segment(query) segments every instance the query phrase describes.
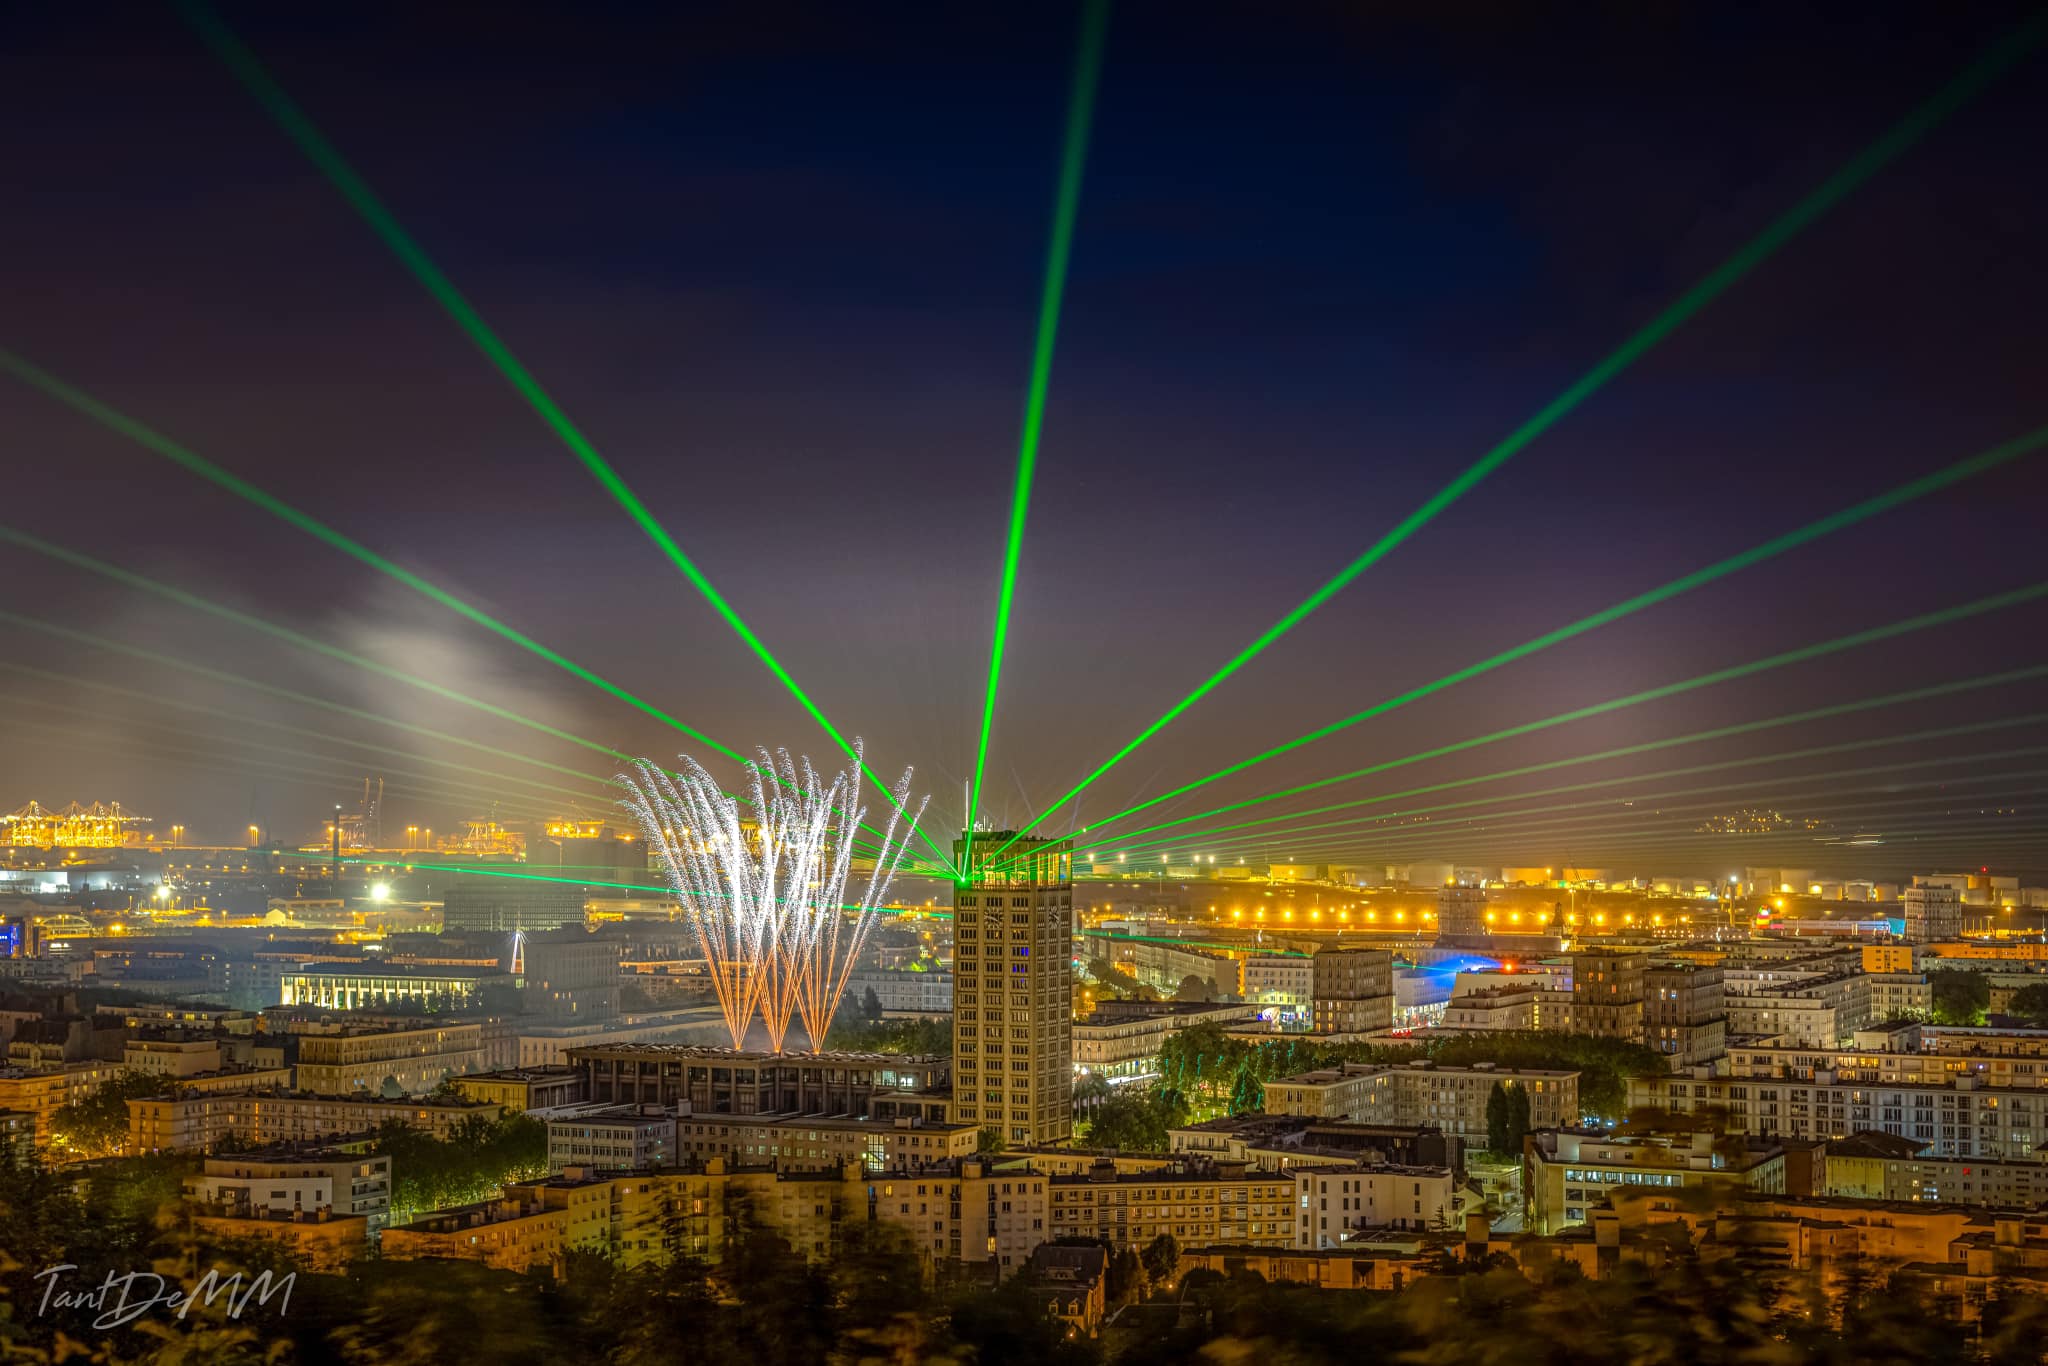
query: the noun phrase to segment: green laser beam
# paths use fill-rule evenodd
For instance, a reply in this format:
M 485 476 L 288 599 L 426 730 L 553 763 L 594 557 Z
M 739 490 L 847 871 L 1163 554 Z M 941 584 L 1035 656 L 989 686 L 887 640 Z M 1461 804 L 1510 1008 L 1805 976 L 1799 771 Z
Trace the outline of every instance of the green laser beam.
M 874 774 L 857 748 L 849 743 L 621 476 L 402 225 L 364 179 L 275 80 L 252 51 L 206 5 L 189 0 L 179 6 L 209 47 L 375 233 L 601 486 L 672 563 L 843 752 L 855 759 L 864 775 L 902 812 L 892 789 Z M 592 674 L 586 678 L 741 763 L 739 756 Z M 944 854 L 922 829 L 918 834 L 943 861 Z
M 1388 827 L 1385 822 L 1470 808 L 1474 802 L 1452 802 L 1393 811 L 1373 816 L 1347 818 L 1261 833 L 1256 839 L 1287 842 L 1281 846 L 1289 850 L 1322 848 L 1336 841 L 1370 839 L 1380 845 L 1442 838 L 1448 833 L 1488 831 L 1517 828 L 1514 824 L 1491 826 L 1474 822 L 1516 822 L 1525 817 L 1563 812 L 1589 812 L 1583 819 L 1600 819 L 1602 811 L 1616 819 L 1643 814 L 1629 809 L 1649 803 L 1713 793 L 1753 792 L 1759 780 L 1754 779 L 1630 796 L 1617 796 L 1483 813 Z M 1781 779 L 1785 784 L 1800 785 L 1948 765 L 1966 761 L 1953 756 L 1891 764 L 1867 766 Z M 2005 758 L 2048 753 L 2048 745 L 1993 752 L 1968 759 Z M 1347 833 L 1314 835 L 1309 831 L 1343 829 Z M 1357 827 L 1377 824 L 1380 829 L 1362 830 Z M 1644 775 L 1645 781 L 1665 775 Z
M 1302 836 L 1308 830 L 1369 825 L 1416 815 L 1429 815 L 1539 797 L 1573 793 L 1743 767 L 1752 767 L 1863 749 L 1886 747 L 2048 722 L 2048 713 L 2034 713 L 1999 720 L 1687 767 L 1534 790 L 1528 792 L 1417 807 L 1313 825 L 1264 831 L 1256 838 L 1266 840 L 1288 839 L 1287 848 L 1312 847 L 1331 840 L 1358 836 Z M 1643 804 L 1686 793 L 1751 791 L 1760 779 L 1752 779 L 1688 789 L 1680 793 L 1630 793 L 1530 810 L 1567 810 Z M 1773 780 L 1795 785 L 1934 767 L 1962 760 L 1946 757 L 1881 764 Z M 1442 823 L 1419 824 L 1376 832 L 1388 838 L 1427 838 L 1446 826 L 1466 821 L 1499 819 L 1516 813 L 1491 811 Z M 2048 753 L 2048 746 L 2030 746 L 1965 756 L 1974 761 Z M 1295 817 L 1275 817 L 1276 822 Z
M 417 735 L 491 755 L 582 778 L 593 777 L 570 768 L 330 700 L 217 669 L 116 640 L 0 609 L 0 621 L 216 681 Z
M 1775 764 L 1834 754 L 1959 737 L 2018 726 L 2048 722 L 2048 713 L 2033 713 L 2020 716 L 1696 765 L 1645 774 L 1628 775 L 1353 818 L 1337 824 L 1367 824 L 1400 816 L 1464 809 L 1538 797 L 1561 795 L 1747 767 Z M 1347 809 L 1494 780 L 1494 774 L 1443 783 L 1248 823 L 1254 825 L 1289 821 L 1324 812 Z M 1946 758 L 1903 762 L 1842 771 L 1840 777 L 1922 767 L 1947 762 Z M 1161 840 L 1158 844 L 1198 843 L 1217 832 L 1204 832 L 1181 839 Z M 1598 802 L 1652 800 L 1649 793 L 1603 799 Z M 1283 829 L 1263 832 L 1256 839 L 1290 836 L 1298 832 Z M 1737 789 L 1751 785 L 1745 782 L 1722 785 L 1725 789 Z M 2011 754 L 2032 753 L 2032 748 L 2006 751 Z
M 0 349 L 0 369 L 82 414 L 398 582 L 425 597 L 683 733 L 725 757 L 743 765 L 749 760 L 616 684 L 600 676 L 290 504 L 44 370 L 11 351 Z
M 1914 144 L 2033 49 L 2048 33 L 2048 14 L 2044 12 L 2002 40 L 1787 211 L 1368 548 L 1030 822 L 1013 838 L 1021 838 L 1074 798 L 1324 604 L 1767 259 L 1846 196 Z
M 1488 839 L 1542 837 L 1559 826 L 1572 827 L 1574 840 L 1600 841 L 1621 836 L 1598 828 L 1601 823 L 1670 816 L 1670 821 L 1646 822 L 1642 828 L 1666 829 L 1674 821 L 1690 826 L 1697 821 L 1695 816 L 1671 814 L 1721 809 L 1728 796 L 1688 801 L 1672 800 L 1735 791 L 1754 794 L 1741 799 L 1747 803 L 1812 802 L 1813 795 L 1784 792 L 1756 793 L 1754 781 L 1661 792 L 1630 799 L 1613 797 L 1592 801 L 1560 803 L 1371 831 L 1292 838 L 1286 848 L 1320 850 L 1333 842 L 1349 841 L 1380 849 L 1455 838 L 1470 844 L 1485 844 Z M 1809 818 L 1845 812 L 1841 819 L 1855 819 L 1872 811 L 1900 805 L 1919 806 L 1948 797 L 1924 793 L 1909 797 L 1875 796 L 1830 799 L 1800 808 Z M 1887 792 L 1938 786 L 1945 793 L 2048 775 L 2048 768 L 1961 777 L 1943 777 L 1885 788 Z M 1273 838 L 1359 823 L 1356 818 L 1304 826 L 1293 832 L 1273 832 Z M 1770 832 L 1747 833 L 1698 831 L 1702 837 L 1752 840 Z M 1835 779 L 1868 769 L 1783 780 L 1796 785 Z M 1967 762 L 1965 756 L 1922 761 L 1923 766 L 1953 766 Z M 1992 757 L 2022 752 L 2045 753 L 2048 747 L 2032 747 L 2030 751 L 2006 752 Z M 1650 812 L 1634 808 L 1652 802 L 1659 804 Z M 1812 831 L 1784 831 L 1789 835 L 1813 835 Z M 1418 812 L 1388 813 L 1387 819 Z M 1687 834 L 1687 830 L 1670 830 L 1673 835 Z
M 564 741 L 630 763 L 634 756 L 610 746 L 588 739 L 354 653 L 295 630 L 239 610 L 0 523 L 0 542 L 38 553 L 133 588 L 259 632 L 314 653 L 333 658 Z M 614 780 L 582 773 L 587 780 L 611 786 Z M 728 792 L 725 796 L 750 804 Z M 863 821 L 861 828 L 877 833 Z M 594 794 L 576 794 L 594 800 Z
M 971 866 L 970 858 L 1031 495 L 1053 355 L 1103 57 L 1109 12 L 1108 0 L 1088 0 L 1084 7 L 1066 123 L 1064 144 L 1037 324 L 1036 340 L 1027 391 L 991 647 L 979 737 L 968 795 L 961 870 Z
M 1759 544 L 1408 691 L 1092 823 L 1091 828 L 1101 828 L 1351 728 L 1359 724 L 1626 617 L 1972 477 L 1988 472 L 2048 445 L 2048 426 L 2044 426 Z
M 164 581 L 152 578 L 0 523 L 0 544 L 11 544 L 161 598 L 263 634 L 300 648 L 393 680 L 580 747 L 630 762 L 631 755 L 347 650 L 288 627 L 211 600 Z M 608 779 L 586 774 L 595 782 L 610 783 Z
M 1595 762 L 1788 725 L 2036 677 L 2048 672 L 2048 666 L 2038 666 L 1845 703 L 1653 741 L 1481 775 L 1416 791 L 1441 790 L 1445 787 L 1492 781 L 1579 764 Z M 1126 853 L 1141 846 L 1124 843 L 1138 835 L 1157 832 L 1416 763 L 1599 713 L 1584 709 L 1396 759 L 1134 831 L 1076 848 L 1075 852 L 1119 843 Z M 1958 619 L 2011 604 L 2007 593 L 1874 630 L 1885 633 L 1861 632 L 1732 668 L 1746 674 L 1862 644 Z M 1664 697 L 1739 675 L 1725 669 L 1646 692 Z M 1239 828 L 1341 809 L 1388 798 L 1384 796 L 1242 824 Z M 1596 706 L 1610 711 L 1651 699 L 1641 693 Z M 2038 585 L 2023 592 L 2038 598 L 2048 585 Z M 1187 837 L 1176 837 L 1165 842 L 1188 843 Z M 1201 838 L 1211 838 L 1218 831 L 1209 831 Z

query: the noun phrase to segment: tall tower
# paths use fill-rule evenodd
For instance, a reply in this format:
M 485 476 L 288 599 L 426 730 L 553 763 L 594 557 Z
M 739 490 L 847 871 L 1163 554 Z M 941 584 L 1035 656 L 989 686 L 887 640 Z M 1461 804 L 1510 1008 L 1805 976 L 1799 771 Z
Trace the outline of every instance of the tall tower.
M 1059 1143 L 1071 1137 L 1073 1061 L 1071 1028 L 1073 911 L 1071 849 L 1069 841 L 1022 838 L 1011 844 L 1011 832 L 975 832 L 954 842 L 954 860 L 965 872 L 955 887 L 953 1084 L 955 1119 L 996 1131 L 1009 1145 Z

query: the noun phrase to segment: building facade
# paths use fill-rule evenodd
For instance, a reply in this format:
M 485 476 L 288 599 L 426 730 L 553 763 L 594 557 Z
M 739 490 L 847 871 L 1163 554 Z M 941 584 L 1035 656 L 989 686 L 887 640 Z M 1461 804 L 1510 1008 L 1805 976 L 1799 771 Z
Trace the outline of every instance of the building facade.
M 1312 1023 L 1316 1033 L 1370 1033 L 1390 1028 L 1393 1020 L 1392 955 L 1382 950 L 1322 950 L 1312 957 Z
M 955 891 L 955 987 L 953 1077 L 956 1118 L 995 1131 L 1011 1144 L 1058 1143 L 1071 1136 L 1074 1047 L 1072 1028 L 1073 891 L 1070 843 L 1014 837 L 1006 832 L 978 832 L 955 841 L 954 859 L 968 874 Z

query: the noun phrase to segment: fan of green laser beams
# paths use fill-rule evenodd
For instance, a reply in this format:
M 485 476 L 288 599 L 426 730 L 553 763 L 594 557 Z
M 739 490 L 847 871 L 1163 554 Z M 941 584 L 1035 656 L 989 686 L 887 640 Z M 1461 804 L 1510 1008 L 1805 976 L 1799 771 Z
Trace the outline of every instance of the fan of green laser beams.
M 2012 717 L 1694 765 L 1644 774 L 1633 774 L 1532 790 L 1357 817 L 1329 824 L 1364 825 L 1408 814 L 1465 809 L 1533 798 L 1598 790 L 1740 768 L 1768 765 L 1871 749 L 1947 739 L 2048 722 L 2048 713 L 2033 713 Z M 1348 802 L 1310 812 L 1295 813 L 1246 824 L 1259 825 L 1295 820 L 1321 812 L 1347 809 L 1494 780 L 1492 774 Z M 1214 840 L 1192 835 L 1157 842 L 1163 844 L 1207 843 L 1242 849 L 1247 839 L 1259 839 L 1291 833 L 1285 829 L 1252 836 Z M 1917 767 L 1933 761 L 1922 761 L 1844 771 L 1848 773 L 1875 773 Z M 1632 794 L 1604 800 L 1632 801 L 1640 799 Z M 1756 781 L 1752 779 L 1728 787 L 1740 787 Z
M 1190 692 L 1013 836 L 1012 841 L 1029 833 L 1320 607 L 1781 248 L 1796 235 L 1919 140 L 2035 48 L 2048 33 L 2048 15 L 2044 13 L 2007 36 L 1822 183 L 1434 495 Z
M 1089 848 L 1201 820 L 1406 766 L 1701 689 L 1706 687 L 2039 600 L 2048 594 L 2048 580 L 2035 584 L 1802 647 L 1504 729 L 1220 807 L 1078 847 Z
M 1027 390 L 991 646 L 979 736 L 967 798 L 961 868 L 971 867 L 971 850 L 992 728 L 1036 463 L 1052 361 L 1105 42 L 1109 8 L 1107 0 L 1086 0 L 1069 102 L 1062 159 L 1041 298 L 1031 372 Z
M 1472 820 L 1505 819 L 1525 812 L 1487 812 L 1441 821 L 1390 826 L 1386 823 L 1526 799 L 1548 795 L 1559 795 L 1628 783 L 1656 781 L 1689 774 L 1777 762 L 1852 749 L 1911 743 L 1931 737 L 1951 738 L 1960 732 L 1979 732 L 1996 727 L 2048 723 L 2048 712 L 2008 720 L 1925 732 L 1918 736 L 1889 737 L 1719 763 L 1501 796 L 1421 806 L 1261 832 L 1254 840 L 1288 840 L 1287 848 L 1315 848 L 1334 840 L 1429 839 L 1448 827 Z M 1683 795 L 1753 791 L 1760 780 L 1796 785 L 1909 771 L 1958 763 L 1979 763 L 1997 759 L 2048 753 L 2048 746 L 2033 746 L 1962 756 L 1946 756 L 1770 779 L 1755 778 L 1659 793 L 1632 793 L 1524 809 L 1539 812 L 1612 809 L 1618 806 L 1633 806 Z M 1230 848 L 1244 849 L 1245 839 L 1213 841 Z M 1312 835 L 1310 831 L 1344 829 L 1347 835 Z M 1358 828 L 1379 824 L 1377 831 Z
M 282 625 L 205 598 L 164 581 L 149 577 L 0 523 L 0 544 L 14 545 L 144 592 L 272 637 L 304 650 L 331 658 L 564 741 L 628 762 L 631 755 L 376 661 Z
M 857 760 L 863 774 L 902 811 L 891 787 L 880 779 L 771 651 L 587 437 L 405 229 L 368 184 L 267 71 L 255 55 L 208 6 L 188 0 L 179 7 L 213 51 L 390 250 L 595 479 L 844 753 Z M 600 683 L 618 696 L 665 720 L 671 719 L 623 691 Z M 943 863 L 949 860 L 921 828 L 918 834 Z M 722 753 L 724 748 L 673 720 L 669 721 Z
M 246 689 L 461 747 L 596 782 L 607 782 L 603 778 L 517 752 L 503 749 L 291 689 L 278 686 L 88 632 L 0 609 L 0 623 L 9 624 L 204 678 L 233 687 Z
M 1260 827 L 1424 794 L 1501 781 L 1506 779 L 1767 730 L 1970 691 L 2048 675 L 2048 665 L 1931 686 L 1591 753 L 1563 758 L 1250 821 L 1137 845 L 1123 845 L 1122 853 L 1163 844 L 1215 843 L 1215 836 L 1232 830 Z M 1665 774 L 1702 772 L 1863 748 L 1895 741 L 1884 738 L 1786 752 L 1781 756 L 1757 756 L 1671 771 Z M 1921 739 L 2029 722 L 2036 718 L 2028 715 L 2016 722 L 1990 721 L 1926 732 L 1908 739 Z M 1520 794 L 1524 796 L 1581 790 L 1605 784 L 1625 784 L 1642 780 L 1637 774 Z M 1171 822 L 1150 828 L 1158 831 L 1176 823 Z
M 745 764 L 749 760 L 660 709 L 549 648 L 266 491 L 60 379 L 13 352 L 0 349 L 0 369 L 84 415 L 400 583 L 440 605 L 672 727 L 734 762 Z
M 343 662 L 567 742 L 630 763 L 633 755 L 383 664 L 292 629 L 211 600 L 191 592 L 7 526 L 0 524 L 0 542 L 50 557 L 68 565 L 276 638 L 296 647 Z M 879 837 L 873 826 L 862 821 L 861 828 Z M 592 781 L 612 784 L 611 780 L 585 774 Z
M 1091 823 L 1089 830 L 1104 827 L 1348 729 L 1359 724 L 1626 617 L 1922 497 L 2000 467 L 2048 445 L 2047 425 L 1728 557 L 1404 693 Z
M 0 623 L 10 624 L 198 676 L 233 687 L 242 688 L 439 741 L 587 779 L 594 783 L 611 784 L 614 780 L 587 774 L 513 751 L 503 750 L 448 733 L 217 669 L 116 640 L 0 609 Z M 873 853 L 873 847 L 856 839 L 855 849 Z M 589 794 L 578 794 L 581 799 L 589 799 Z
M 8 351 L 0 350 L 0 368 L 79 412 L 343 552 L 485 628 L 697 740 L 722 756 L 751 769 L 756 762 L 693 729 L 660 709 L 537 642 L 290 505 Z M 572 773 L 576 771 L 525 756 L 514 756 L 525 762 Z M 592 745 L 603 752 L 630 760 L 623 752 Z M 563 732 L 563 738 L 585 743 Z
M 1393 849 L 1458 840 L 1462 850 L 1492 847 L 1502 838 L 1554 838 L 1557 832 L 1593 848 L 1626 832 L 1610 832 L 1608 824 L 1636 821 L 1638 828 L 1668 829 L 1673 836 L 1694 833 L 1707 837 L 1753 839 L 1752 834 L 1691 830 L 1697 816 L 1672 814 L 1726 811 L 1729 796 L 1684 802 L 1675 799 L 1736 791 L 1747 793 L 1745 804 L 1777 803 L 1799 798 L 1802 818 L 1820 818 L 1842 813 L 1845 818 L 1894 806 L 1920 807 L 1949 800 L 1944 794 L 1986 787 L 2002 788 L 2012 782 L 2048 776 L 2048 769 L 2036 768 L 1886 785 L 1883 795 L 1823 798 L 1784 791 L 1757 793 L 1755 781 L 1648 794 L 1638 799 L 1610 798 L 1430 821 L 1402 827 L 1295 838 L 1285 845 L 1288 850 L 1322 851 L 1334 843 L 1372 849 Z M 1896 796 L 1889 793 L 1938 787 L 1942 793 Z M 2037 785 L 2003 793 L 2019 797 L 2039 790 Z M 1929 763 L 1952 767 L 1963 761 L 1947 757 Z M 1807 783 L 1835 775 L 1817 775 L 1786 782 Z M 1636 808 L 1653 802 L 1658 804 L 1649 810 Z
M 129 688 L 1 660 L 0 669 L 78 689 L 88 689 L 128 699 L 141 704 L 171 708 L 230 722 L 239 727 L 252 727 L 283 732 L 489 778 L 500 784 L 511 784 L 568 797 L 571 801 L 601 802 L 610 800 L 606 794 L 579 790 L 359 740 Z M 37 705 L 39 699 L 23 699 Z

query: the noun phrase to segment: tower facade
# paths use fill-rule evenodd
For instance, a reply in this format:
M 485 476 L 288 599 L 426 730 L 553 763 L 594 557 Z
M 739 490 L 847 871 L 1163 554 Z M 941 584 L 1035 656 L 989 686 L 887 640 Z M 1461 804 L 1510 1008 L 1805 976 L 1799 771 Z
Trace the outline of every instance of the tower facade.
M 1071 1034 L 1074 912 L 1070 842 L 1064 840 L 1012 839 L 1010 832 L 977 832 L 954 841 L 953 856 L 966 875 L 955 886 L 953 1079 L 955 1120 L 997 1132 L 1009 1145 L 1059 1143 L 1072 1136 L 1073 1047 Z
M 1902 895 L 1906 943 L 1927 944 L 1953 941 L 1961 937 L 1963 918 L 1961 892 L 1955 887 L 1918 884 L 1905 888 Z

